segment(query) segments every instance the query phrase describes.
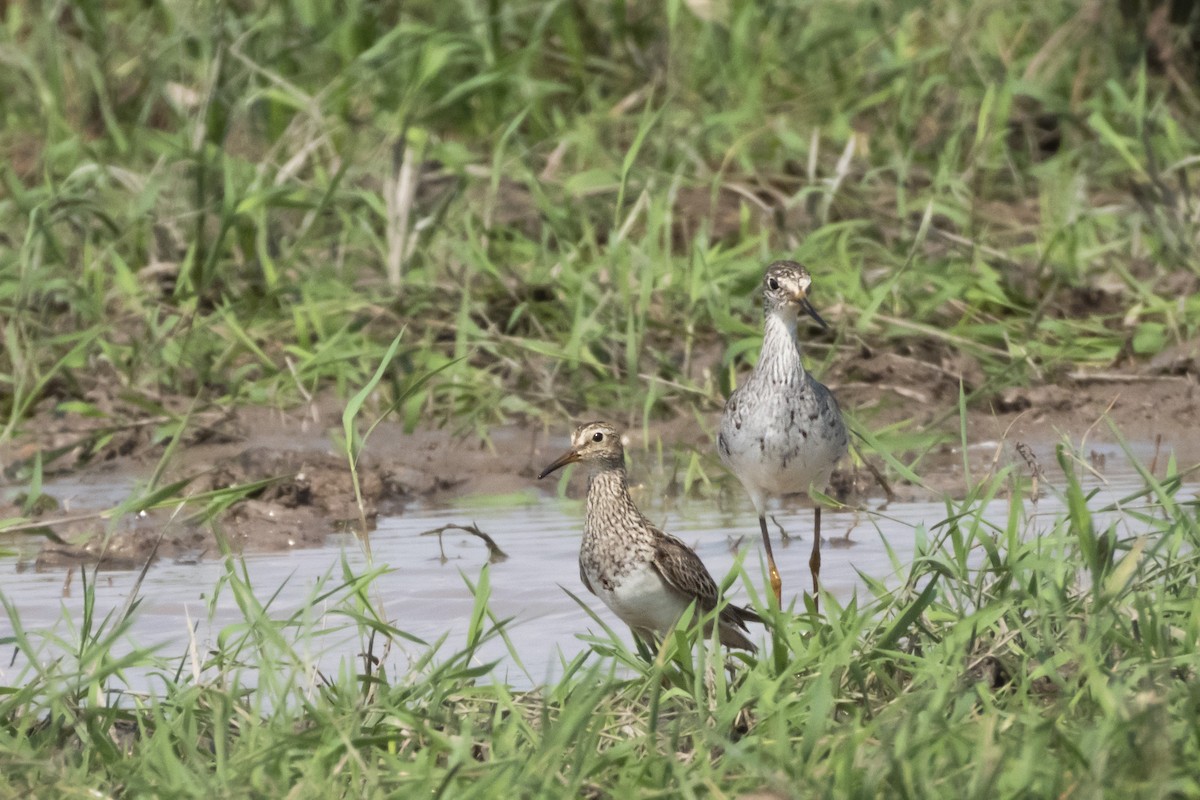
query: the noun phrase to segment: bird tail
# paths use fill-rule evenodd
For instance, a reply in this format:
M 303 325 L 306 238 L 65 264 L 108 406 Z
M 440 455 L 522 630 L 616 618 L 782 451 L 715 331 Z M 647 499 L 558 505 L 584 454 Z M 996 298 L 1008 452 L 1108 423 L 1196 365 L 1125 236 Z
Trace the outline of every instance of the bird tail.
M 746 631 L 748 623 L 766 624 L 760 615 L 751 608 L 728 604 L 721 611 L 721 617 L 722 621 L 736 626 Z
M 746 623 L 765 623 L 762 619 L 754 610 L 740 606 L 728 604 L 721 611 L 719 617 L 719 632 L 721 643 L 728 647 L 742 649 L 752 652 L 758 650 L 746 635 L 749 631 Z

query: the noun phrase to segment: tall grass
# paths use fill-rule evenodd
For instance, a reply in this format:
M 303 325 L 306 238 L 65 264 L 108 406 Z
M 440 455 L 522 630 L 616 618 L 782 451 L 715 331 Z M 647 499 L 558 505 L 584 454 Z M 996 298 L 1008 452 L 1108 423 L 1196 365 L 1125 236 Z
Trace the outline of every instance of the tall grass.
M 23 672 L 0 692 L 0 786 L 6 794 L 92 789 L 105 793 L 369 795 L 395 794 L 625 796 L 632 793 L 941 796 L 1186 796 L 1196 793 L 1198 634 L 1198 543 L 1193 501 L 1174 470 L 1104 507 L 1083 487 L 1077 455 L 1063 447 L 1051 486 L 1064 511 L 1053 515 L 1026 502 L 1028 479 L 1009 469 L 982 481 L 962 501 L 948 501 L 944 520 L 915 528 L 918 554 L 889 581 L 864 575 L 866 589 L 843 603 L 827 596 L 823 614 L 772 612 L 758 658 L 740 657 L 726 670 L 717 650 L 680 628 L 656 654 L 628 650 L 624 632 L 601 633 L 548 684 L 520 692 L 503 683 L 477 655 L 482 642 L 501 636 L 517 662 L 520 650 L 488 608 L 489 570 L 468 583 L 477 600 L 464 640 L 423 643 L 394 626 L 371 595 L 378 569 L 357 573 L 344 561 L 295 613 L 274 611 L 272 587 L 257 586 L 234 555 L 210 597 L 233 596 L 242 620 L 223 627 L 212 646 L 167 654 L 128 640 L 129 615 L 97 609 L 88 583 L 84 618 L 53 633 L 25 630 L 12 598 L 2 598 L 15 632 L 0 644 L 15 651 Z M 327 643 L 350 638 L 363 657 L 318 658 Z M 152 687 L 150 693 L 130 690 L 137 674 Z
M 431 383 L 406 408 L 407 419 L 475 427 L 591 407 L 629 410 L 628 424 L 674 412 L 708 412 L 720 402 L 732 365 L 754 354 L 754 290 L 764 261 L 785 253 L 812 263 L 821 307 L 835 309 L 843 354 L 856 342 L 959 348 L 978 361 L 990 388 L 1041 379 L 1066 366 L 1111 364 L 1123 352 L 1144 358 L 1195 334 L 1200 309 L 1178 273 L 1195 274 L 1197 102 L 1178 77 L 1187 57 L 1166 67 L 1145 57 L 1147 43 L 1115 6 L 1068 3 L 853 3 L 801 6 L 733 0 L 697 16 L 696 4 L 408 3 L 401 6 L 298 0 L 253 7 L 156 1 L 139 7 L 89 2 L 13 6 L 2 17 L 0 224 L 2 438 L 9 439 L 36 408 L 122 418 L 115 396 L 159 404 L 161 394 L 285 406 L 326 388 L 346 398 L 365 383 L 400 327 L 409 329 L 391 388 L 461 357 L 454 379 Z

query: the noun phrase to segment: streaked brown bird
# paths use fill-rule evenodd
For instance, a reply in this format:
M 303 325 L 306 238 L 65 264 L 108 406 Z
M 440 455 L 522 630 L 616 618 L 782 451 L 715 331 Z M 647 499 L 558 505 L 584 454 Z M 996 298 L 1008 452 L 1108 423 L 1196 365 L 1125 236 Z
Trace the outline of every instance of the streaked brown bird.
M 584 530 L 579 559 L 581 581 L 646 643 L 670 631 L 690 604 L 695 603 L 698 614 L 710 612 L 720 603 L 717 584 L 694 551 L 677 538 L 657 528 L 638 510 L 629 494 L 623 448 L 618 430 L 611 423 L 600 421 L 583 424 L 574 430 L 570 449 L 543 470 L 538 477 L 543 478 L 569 463 L 582 462 L 589 470 Z M 763 621 L 753 610 L 729 604 L 723 607 L 717 619 L 720 640 L 725 646 L 755 651 L 746 623 Z

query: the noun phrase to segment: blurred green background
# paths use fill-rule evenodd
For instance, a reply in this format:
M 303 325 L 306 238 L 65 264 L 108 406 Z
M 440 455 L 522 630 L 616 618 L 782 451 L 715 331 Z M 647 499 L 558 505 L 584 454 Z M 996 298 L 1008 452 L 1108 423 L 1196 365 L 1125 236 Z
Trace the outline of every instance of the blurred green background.
M 209 403 L 291 405 L 314 393 L 345 397 L 366 381 L 394 336 L 403 330 L 401 352 L 383 387 L 387 398 L 427 371 L 464 359 L 405 403 L 405 423 L 485 430 L 496 423 L 607 408 L 637 420 L 718 410 L 735 371 L 754 358 L 759 340 L 758 284 L 764 263 L 782 255 L 804 260 L 816 275 L 814 300 L 836 331 L 809 348 L 818 370 L 854 379 L 854 352 L 899 346 L 934 361 L 949 351 L 967 360 L 969 402 L 1082 366 L 1130 366 L 1196 333 L 1200 130 L 1195 10 L 1140 2 L 720 2 L 155 2 L 5 3 L 0 34 L 0 319 L 0 411 L 7 439 L 36 411 L 111 415 L 161 412 L 175 396 Z

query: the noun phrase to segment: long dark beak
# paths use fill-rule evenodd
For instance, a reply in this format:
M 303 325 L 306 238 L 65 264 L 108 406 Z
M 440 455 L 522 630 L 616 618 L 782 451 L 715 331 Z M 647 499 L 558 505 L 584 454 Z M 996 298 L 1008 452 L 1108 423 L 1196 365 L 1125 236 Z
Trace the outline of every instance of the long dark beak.
M 568 464 L 578 462 L 581 458 L 576 450 L 572 449 L 562 455 L 545 468 L 538 476 L 539 480 L 543 478 Z
M 829 326 L 817 312 L 808 300 L 806 296 L 800 296 L 798 301 L 801 308 L 820 325 L 823 330 L 828 330 Z

